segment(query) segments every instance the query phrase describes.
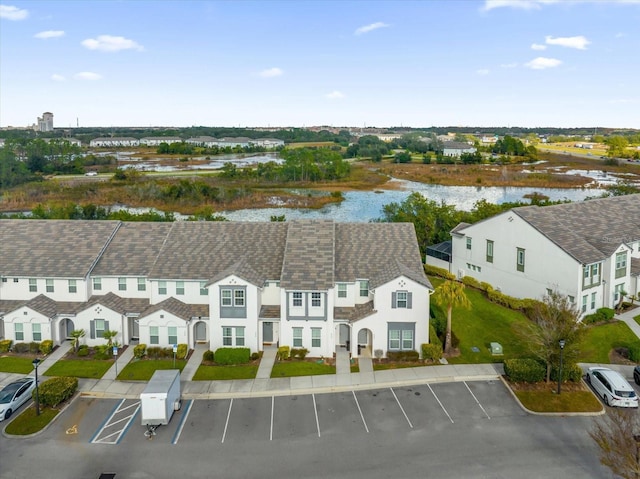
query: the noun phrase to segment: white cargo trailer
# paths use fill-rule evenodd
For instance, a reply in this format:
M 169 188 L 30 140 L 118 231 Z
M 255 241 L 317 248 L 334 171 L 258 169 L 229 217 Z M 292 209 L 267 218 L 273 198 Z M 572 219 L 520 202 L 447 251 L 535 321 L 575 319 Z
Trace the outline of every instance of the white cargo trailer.
M 141 422 L 143 426 L 147 426 L 146 436 L 153 435 L 156 428 L 161 425 L 167 425 L 175 411 L 180 409 L 181 398 L 180 383 L 180 370 L 157 370 L 154 374 L 142 393 L 140 394 L 141 412 Z

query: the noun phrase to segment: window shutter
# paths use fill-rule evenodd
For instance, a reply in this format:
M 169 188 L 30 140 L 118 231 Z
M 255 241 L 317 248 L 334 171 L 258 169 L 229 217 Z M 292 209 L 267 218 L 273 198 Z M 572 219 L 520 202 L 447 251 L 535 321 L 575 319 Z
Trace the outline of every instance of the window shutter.
M 95 339 L 95 322 L 96 321 L 92 320 L 90 322 L 90 337 L 91 339 Z
M 391 307 L 394 308 L 396 308 L 396 292 L 392 292 L 392 303 Z
M 105 320 L 104 323 L 105 331 L 109 331 L 110 330 L 109 327 L 109 321 Z
M 412 292 L 408 292 L 407 295 L 407 309 L 412 309 Z

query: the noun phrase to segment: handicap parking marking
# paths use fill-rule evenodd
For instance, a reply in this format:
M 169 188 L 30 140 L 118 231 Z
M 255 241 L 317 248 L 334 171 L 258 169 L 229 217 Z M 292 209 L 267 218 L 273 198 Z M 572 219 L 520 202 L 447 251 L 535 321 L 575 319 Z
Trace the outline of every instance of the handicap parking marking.
M 469 387 L 469 386 L 466 381 L 462 381 L 471 395 L 485 415 L 486 415 L 487 419 L 491 419 L 491 418 L 485 409 L 479 401 L 476 396 Z
M 111 445 L 118 444 L 123 436 L 129 429 L 140 408 L 140 401 L 135 401 L 125 406 L 124 403 L 131 400 L 122 399 L 115 407 L 110 415 L 105 420 L 91 439 L 90 443 L 98 444 L 109 444 Z
M 442 403 L 434 391 L 430 384 L 428 384 L 429 389 L 440 406 L 453 425 L 454 421 L 449 414 L 447 410 Z
M 184 407 L 184 413 L 181 418 L 177 429 L 171 442 L 173 445 L 177 444 L 183 430 L 184 425 L 191 410 L 193 404 L 193 400 L 187 400 L 186 403 L 186 407 Z

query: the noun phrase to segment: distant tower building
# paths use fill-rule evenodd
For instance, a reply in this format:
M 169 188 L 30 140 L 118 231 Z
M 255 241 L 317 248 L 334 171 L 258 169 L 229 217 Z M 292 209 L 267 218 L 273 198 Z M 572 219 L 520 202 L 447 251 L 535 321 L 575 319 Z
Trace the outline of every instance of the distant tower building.
M 45 132 L 53 131 L 54 127 L 53 126 L 53 113 L 49 112 L 44 112 L 42 117 L 38 117 L 37 124 L 35 129 L 36 131 Z

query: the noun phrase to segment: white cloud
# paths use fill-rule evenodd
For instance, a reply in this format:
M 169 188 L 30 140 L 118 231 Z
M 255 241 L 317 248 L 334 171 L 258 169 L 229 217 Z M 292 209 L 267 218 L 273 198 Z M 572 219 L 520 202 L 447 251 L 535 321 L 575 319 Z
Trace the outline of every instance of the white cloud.
M 274 67 L 260 71 L 258 75 L 265 78 L 270 78 L 275 77 L 282 76 L 284 72 L 280 68 Z
M 487 11 L 498 8 L 502 8 L 505 7 L 526 10 L 539 9 L 544 5 L 556 4 L 561 3 L 559 0 L 485 0 L 482 10 Z M 561 2 L 565 5 L 569 3 L 574 5 L 582 3 L 595 3 L 618 4 L 640 4 L 640 0 L 570 0 Z
M 475 72 L 479 75 L 484 76 L 489 74 L 489 69 L 479 69 Z
M 531 46 L 531 49 L 534 50 L 544 50 L 547 48 L 546 45 L 539 44 L 535 43 L 534 42 Z
M 337 90 L 335 90 L 325 95 L 326 98 L 332 100 L 345 98 L 345 95 L 341 92 Z
M 26 19 L 29 15 L 28 10 L 19 8 L 15 6 L 5 5 L 0 5 L 0 18 L 6 19 L 14 21 L 22 20 Z
M 88 49 L 109 52 L 114 52 L 124 50 L 132 49 L 140 51 L 144 51 L 144 47 L 132 40 L 121 36 L 100 35 L 96 38 L 92 38 L 81 41 L 81 44 Z
M 78 72 L 74 77 L 75 79 L 82 80 L 89 80 L 91 81 L 103 79 L 101 75 L 93 72 Z
M 371 24 L 363 26 L 360 27 L 355 30 L 354 35 L 360 35 L 368 33 L 377 29 L 389 27 L 390 25 L 386 24 L 382 22 L 376 22 Z
M 546 36 L 545 39 L 546 44 L 551 45 L 556 45 L 565 47 L 570 48 L 585 50 L 587 46 L 591 43 L 587 38 L 583 36 L 565 37 L 558 37 Z
M 65 35 L 65 31 L 55 31 L 51 30 L 49 31 L 43 31 L 38 33 L 34 35 L 35 38 L 44 39 L 56 38 L 61 37 Z
M 62 82 L 66 80 L 64 76 L 57 74 L 53 74 L 51 77 L 52 80 L 55 81 Z
M 500 67 L 503 68 L 508 68 L 506 69 L 512 68 L 516 68 L 518 65 L 518 63 L 509 63 L 505 64 L 501 64 Z
M 542 57 L 538 57 L 525 64 L 526 67 L 532 69 L 539 70 L 556 67 L 562 64 L 562 61 L 557 59 L 551 58 Z

